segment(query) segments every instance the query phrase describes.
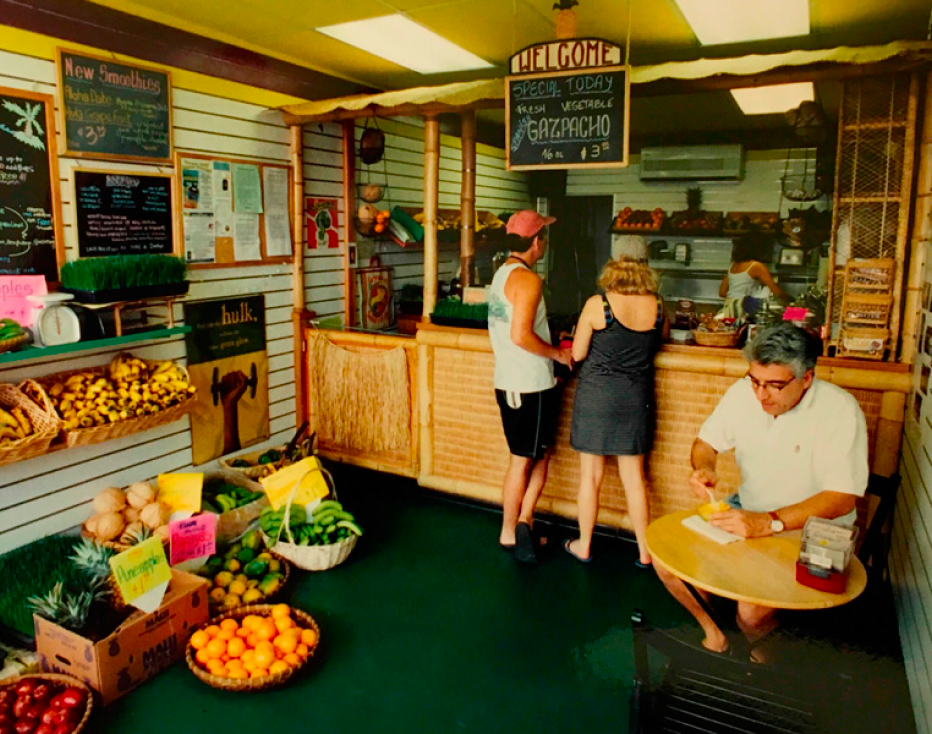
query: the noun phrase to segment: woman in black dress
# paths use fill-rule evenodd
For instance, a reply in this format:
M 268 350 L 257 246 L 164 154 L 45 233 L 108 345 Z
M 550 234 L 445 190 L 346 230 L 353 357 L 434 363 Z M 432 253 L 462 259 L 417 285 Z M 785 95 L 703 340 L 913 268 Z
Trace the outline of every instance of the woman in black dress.
M 606 263 L 599 279 L 599 286 L 604 295 L 590 297 L 582 310 L 574 337 L 573 359 L 582 363 L 577 384 L 571 431 L 571 446 L 580 453 L 581 481 L 577 501 L 580 538 L 566 541 L 564 548 L 580 561 L 589 561 L 591 541 L 599 507 L 599 493 L 606 456 L 616 457 L 630 517 L 638 544 L 640 567 L 652 562 L 644 540 L 649 517 L 644 459 L 652 445 L 654 426 L 654 357 L 668 328 L 661 299 L 657 294 L 656 274 L 644 264 L 626 256 Z

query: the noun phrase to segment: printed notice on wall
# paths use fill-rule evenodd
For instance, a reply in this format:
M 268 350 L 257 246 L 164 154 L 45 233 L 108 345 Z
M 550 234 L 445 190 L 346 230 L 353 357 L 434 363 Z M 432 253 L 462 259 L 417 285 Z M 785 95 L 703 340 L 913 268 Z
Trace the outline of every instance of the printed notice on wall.
M 261 259 L 261 247 L 259 229 L 259 214 L 235 212 L 233 221 L 234 227 L 234 256 L 236 261 L 252 261 Z
M 262 202 L 261 180 L 258 166 L 250 164 L 232 163 L 234 198 L 234 212 L 245 214 L 247 213 L 258 214 L 263 213 Z
M 290 224 L 288 213 L 288 169 L 264 167 L 262 172 L 265 215 L 264 220 L 266 253 L 268 257 L 286 257 L 292 255 L 292 246 Z
M 213 213 L 213 180 L 211 174 L 210 162 L 199 159 L 181 158 L 182 175 L 183 207 L 184 212 L 195 211 L 205 213 Z
M 214 215 L 206 213 L 194 213 L 184 212 L 183 217 L 184 241 L 186 261 L 190 263 L 211 263 L 215 261 L 215 254 Z
M 213 192 L 216 238 L 227 238 L 233 236 L 232 175 L 229 162 L 213 161 Z

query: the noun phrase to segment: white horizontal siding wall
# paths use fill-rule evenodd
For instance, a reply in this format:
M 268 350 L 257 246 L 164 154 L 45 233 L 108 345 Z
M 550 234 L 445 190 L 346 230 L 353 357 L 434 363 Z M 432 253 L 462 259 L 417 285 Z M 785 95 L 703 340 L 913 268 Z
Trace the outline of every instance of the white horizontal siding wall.
M 734 211 L 771 212 L 779 210 L 782 216 L 786 216 L 790 208 L 807 208 L 814 205 L 821 210 L 828 208 L 828 199 L 824 197 L 814 202 L 800 203 L 789 202 L 781 197 L 781 179 L 785 173 L 802 174 L 806 169 L 805 151 L 794 148 L 788 170 L 786 166 L 787 150 L 751 151 L 746 152 L 744 178 L 738 181 L 696 181 L 644 182 L 639 179 L 640 155 L 633 155 L 627 168 L 592 170 L 569 170 L 567 180 L 567 196 L 613 195 L 615 211 L 628 206 L 634 209 L 653 209 L 658 206 L 668 214 L 686 209 L 686 189 L 697 186 L 703 190 L 702 206 L 704 210 L 725 212 Z M 814 166 L 814 153 L 810 153 L 809 170 Z
M 908 398 L 900 469 L 902 481 L 897 503 L 890 555 L 890 566 L 897 608 L 900 637 L 918 734 L 932 734 L 932 399 L 929 384 L 922 390 L 920 378 L 923 368 L 932 368 L 932 360 L 928 352 L 932 347 L 925 344 L 924 326 L 932 325 L 932 313 L 927 302 L 920 305 L 923 316 L 919 320 L 917 344 L 925 347 L 925 351 L 916 354 L 912 372 L 913 392 Z M 932 265 L 927 240 L 915 255 L 925 260 L 925 287 L 932 283 Z
M 67 529 L 83 521 L 90 513 L 89 502 L 100 489 L 153 477 L 162 472 L 185 470 L 192 462 L 189 418 L 148 432 L 92 446 L 66 450 L 0 468 L 0 553 L 43 535 Z M 295 406 L 292 311 L 292 268 L 288 264 L 257 267 L 191 270 L 189 300 L 258 293 L 265 294 L 269 362 L 271 435 L 270 445 L 288 440 L 295 429 Z M 223 98 L 173 85 L 174 146 L 177 150 L 280 163 L 289 163 L 289 133 L 279 113 L 251 103 Z M 0 51 L 0 86 L 54 94 L 58 105 L 54 61 Z M 73 205 L 73 168 L 115 168 L 129 171 L 174 173 L 173 167 L 59 157 L 67 259 L 77 258 Z M 106 349 L 65 357 L 32 360 L 0 368 L 0 382 L 16 383 L 23 378 L 106 364 L 120 349 Z M 129 347 L 133 353 L 146 358 L 186 360 L 183 337 L 176 338 Z M 176 307 L 176 319 L 183 319 L 181 306 Z M 63 149 L 59 130 L 59 150 Z
M 390 209 L 396 205 L 422 211 L 424 199 L 424 124 L 420 118 L 399 118 L 378 121 L 386 139 L 385 152 L 382 160 L 370 166 L 357 162 L 357 181 L 360 193 L 365 185 L 371 183 L 383 185 L 386 197 L 376 205 L 382 209 Z M 497 215 L 531 206 L 527 174 L 505 170 L 505 150 L 479 144 L 477 148 L 476 165 L 476 211 L 489 211 Z M 379 254 L 383 265 L 394 267 L 393 282 L 396 292 L 406 283 L 423 283 L 423 246 L 413 245 L 403 249 L 390 241 L 372 241 L 358 236 L 362 267 L 367 265 L 369 254 Z M 458 139 L 441 134 L 438 208 L 459 210 L 462 172 L 461 150 Z M 459 257 L 459 240 L 454 243 L 440 243 L 438 268 L 440 280 L 452 279 Z M 356 128 L 357 145 L 365 126 L 359 123 Z

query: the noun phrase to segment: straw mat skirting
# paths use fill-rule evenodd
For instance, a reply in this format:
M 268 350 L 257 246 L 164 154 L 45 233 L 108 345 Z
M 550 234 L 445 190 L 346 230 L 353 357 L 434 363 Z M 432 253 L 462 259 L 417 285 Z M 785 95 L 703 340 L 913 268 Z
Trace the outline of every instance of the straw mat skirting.
M 311 351 L 313 388 L 319 410 L 317 430 L 321 439 L 353 449 L 374 452 L 408 447 L 410 440 L 410 388 L 406 354 L 404 348 L 369 350 L 353 350 L 336 345 L 322 335 L 312 337 Z

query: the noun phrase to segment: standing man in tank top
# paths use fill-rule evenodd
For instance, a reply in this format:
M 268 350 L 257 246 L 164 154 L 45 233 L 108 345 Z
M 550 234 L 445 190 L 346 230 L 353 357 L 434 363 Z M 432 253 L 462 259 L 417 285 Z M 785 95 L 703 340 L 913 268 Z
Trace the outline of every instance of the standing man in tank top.
M 545 254 L 547 242 L 545 228 L 556 220 L 552 217 L 545 217 L 532 210 L 523 210 L 511 215 L 506 226 L 506 235 L 510 256 L 494 275 L 489 294 L 489 335 L 495 359 L 494 385 L 510 456 L 503 487 L 503 520 L 499 541 L 503 549 L 514 552 L 518 561 L 534 563 L 536 556 L 531 530 L 534 510 L 546 480 L 550 449 L 553 445 L 560 402 L 559 390 L 553 372 L 553 361 L 572 367 L 571 351 L 552 346 L 546 310 L 542 295 L 542 280 L 531 268 Z

